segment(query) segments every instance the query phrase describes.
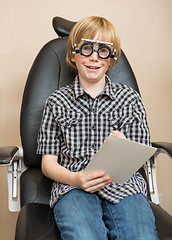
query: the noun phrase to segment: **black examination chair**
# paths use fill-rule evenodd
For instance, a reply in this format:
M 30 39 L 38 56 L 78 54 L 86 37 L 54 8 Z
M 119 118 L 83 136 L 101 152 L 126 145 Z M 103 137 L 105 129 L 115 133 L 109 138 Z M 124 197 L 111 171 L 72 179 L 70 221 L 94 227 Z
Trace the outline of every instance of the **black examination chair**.
M 17 221 L 15 239 L 18 240 L 59 240 L 61 239 L 53 218 L 52 209 L 50 209 L 49 204 L 52 181 L 44 176 L 41 171 L 41 157 L 36 154 L 37 142 L 37 138 L 45 102 L 48 96 L 55 90 L 73 81 L 74 75 L 66 65 L 65 60 L 68 36 L 72 27 L 75 23 L 56 16 L 53 20 L 53 26 L 59 38 L 52 40 L 43 46 L 36 58 L 29 73 L 24 92 L 21 110 L 20 129 L 22 147 L 6 147 L 0 148 L 0 164 L 8 167 L 9 178 L 12 179 L 12 190 L 11 201 L 19 201 L 21 208 Z M 150 159 L 146 169 L 139 169 L 148 182 L 149 188 L 149 200 L 155 216 L 159 238 L 163 240 L 168 239 L 172 239 L 172 217 L 159 206 L 155 175 L 155 157 Z M 134 75 L 130 65 L 124 53 L 122 52 L 119 62 L 110 70 L 109 75 L 112 81 L 126 84 L 139 92 L 138 86 Z M 166 152 L 172 158 L 172 143 L 153 143 L 153 146 L 158 148 L 157 154 L 161 152 Z M 17 192 L 17 185 L 20 190 L 20 192 Z

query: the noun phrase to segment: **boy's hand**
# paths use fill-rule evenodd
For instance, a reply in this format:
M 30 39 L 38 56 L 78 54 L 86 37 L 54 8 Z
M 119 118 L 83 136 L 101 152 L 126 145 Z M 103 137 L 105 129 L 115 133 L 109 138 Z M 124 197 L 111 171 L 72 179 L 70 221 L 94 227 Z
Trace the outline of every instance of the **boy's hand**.
M 123 133 L 116 130 L 115 131 L 111 131 L 111 133 L 122 138 L 126 138 L 124 134 Z M 106 140 L 106 138 L 104 141 L 105 144 Z
M 88 173 L 84 173 L 81 171 L 82 172 L 77 172 L 73 173 L 72 185 L 80 188 L 87 192 L 88 192 L 92 193 L 97 191 L 101 189 L 107 185 L 111 182 L 111 180 L 110 176 L 105 174 L 105 172 L 101 171 L 95 171 Z
M 117 131 L 111 131 L 111 133 L 116 135 L 117 136 L 124 138 L 126 138 L 124 134 L 123 133 L 116 130 Z
M 101 189 L 107 185 L 111 182 L 111 180 L 110 176 L 105 174 L 105 172 L 101 171 L 95 171 L 88 173 L 83 173 L 82 171 L 80 172 L 76 172 L 72 173 L 72 180 L 71 185 L 78 187 L 84 190 L 84 191 L 92 193 L 97 191 Z M 118 131 L 111 131 L 112 134 L 114 134 L 123 138 L 126 138 L 124 134 Z

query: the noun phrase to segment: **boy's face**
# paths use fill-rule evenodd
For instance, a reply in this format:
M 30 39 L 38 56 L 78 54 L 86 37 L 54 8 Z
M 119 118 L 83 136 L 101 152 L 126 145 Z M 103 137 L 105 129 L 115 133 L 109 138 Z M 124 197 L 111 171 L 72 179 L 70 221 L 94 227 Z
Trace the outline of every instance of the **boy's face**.
M 80 81 L 94 82 L 101 81 L 105 81 L 105 75 L 110 65 L 110 58 L 106 59 L 103 59 L 98 56 L 98 52 L 97 51 L 93 51 L 93 53 L 89 56 L 84 56 L 80 54 L 75 54 L 73 58 L 70 60 L 75 63 L 78 70 L 78 73 Z M 99 44 L 95 43 L 94 42 L 93 47 L 94 50 L 98 48 L 99 46 Z M 96 37 L 92 40 L 97 40 L 101 41 L 101 38 L 96 35 Z M 80 42 L 79 47 L 83 42 L 82 40 L 81 43 Z

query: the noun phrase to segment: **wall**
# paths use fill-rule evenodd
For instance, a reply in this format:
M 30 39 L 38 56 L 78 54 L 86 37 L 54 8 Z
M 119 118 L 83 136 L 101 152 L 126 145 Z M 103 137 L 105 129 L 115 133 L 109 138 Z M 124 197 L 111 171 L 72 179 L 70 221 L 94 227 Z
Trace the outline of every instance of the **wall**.
M 57 37 L 51 25 L 52 18 L 55 16 L 61 16 L 76 21 L 84 16 L 91 15 L 100 15 L 106 17 L 115 25 L 119 32 L 122 43 L 122 47 L 128 58 L 133 68 L 139 83 L 144 104 L 147 112 L 149 123 L 151 129 L 152 141 L 172 141 L 172 120 L 171 95 L 172 83 L 171 79 L 172 75 L 171 61 L 172 49 L 171 45 L 172 39 L 172 0 L 127 0 L 104 0 L 94 1 L 88 0 L 83 2 L 76 0 L 71 1 L 67 0 L 60 1 L 56 0 L 47 1 L 43 0 L 32 0 L 28 1 L 18 0 L 1 0 L 0 28 L 1 32 L 0 59 L 1 73 L 0 86 L 0 146 L 9 145 L 20 145 L 19 126 L 19 119 L 22 94 L 29 69 L 36 55 L 44 43 Z M 17 213 L 10 213 L 7 209 L 7 191 L 6 168 L 0 168 L 0 238 L 4 240 L 10 240 L 14 238 L 15 225 L 17 217 Z M 160 155 L 158 162 L 158 188 L 163 197 L 163 205 L 165 209 L 172 213 L 172 188 L 168 186 L 172 186 L 172 163 L 166 156 Z

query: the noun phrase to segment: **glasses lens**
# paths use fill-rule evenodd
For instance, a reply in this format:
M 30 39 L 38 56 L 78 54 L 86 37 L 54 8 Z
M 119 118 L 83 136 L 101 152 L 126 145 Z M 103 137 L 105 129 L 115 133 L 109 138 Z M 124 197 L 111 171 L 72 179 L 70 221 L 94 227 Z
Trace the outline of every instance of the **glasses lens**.
M 111 49 L 107 46 L 102 46 L 104 47 L 100 47 L 98 53 L 99 53 L 99 57 L 104 59 L 109 58 L 109 57 L 111 53 Z
M 91 45 L 87 43 L 83 43 L 85 44 L 81 45 L 80 50 L 81 55 L 88 56 L 90 56 L 92 54 L 93 50 L 93 49 L 92 45 Z

